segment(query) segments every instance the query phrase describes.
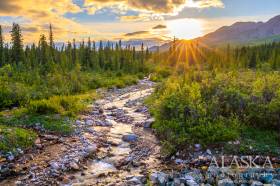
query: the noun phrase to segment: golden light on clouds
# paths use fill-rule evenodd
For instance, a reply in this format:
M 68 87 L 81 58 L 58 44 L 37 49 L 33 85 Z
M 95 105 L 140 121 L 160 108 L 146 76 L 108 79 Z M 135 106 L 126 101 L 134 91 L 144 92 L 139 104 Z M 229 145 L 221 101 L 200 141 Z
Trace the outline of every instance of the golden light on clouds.
M 131 16 L 123 16 L 125 17 L 120 19 L 124 20 L 141 20 L 145 20 L 149 14 L 151 19 L 157 15 L 158 18 L 161 15 L 177 15 L 183 8 L 188 7 L 200 8 L 215 7 L 223 7 L 223 4 L 221 0 L 85 0 L 84 5 L 89 14 L 95 14 L 97 10 L 105 8 L 117 8 L 120 12 L 124 12 L 127 10 L 135 10 L 141 12 L 137 15 Z
M 192 38 L 200 34 L 200 24 L 194 21 L 189 21 L 185 22 L 180 20 L 176 21 L 167 21 L 167 29 L 155 31 L 151 29 L 156 25 L 164 22 L 164 16 L 169 15 L 176 15 L 185 7 L 203 8 L 210 7 L 223 7 L 222 0 L 85 0 L 80 4 L 75 4 L 73 0 L 0 0 L 0 16 L 9 16 L 16 20 L 21 19 L 18 23 L 22 26 L 24 33 L 24 42 L 37 42 L 40 34 L 48 34 L 48 23 L 52 23 L 56 41 L 67 41 L 73 38 L 81 39 L 94 36 L 96 40 L 103 38 L 109 39 L 124 36 L 124 32 L 129 33 L 145 30 L 151 31 L 149 33 L 143 34 L 138 38 L 145 37 L 153 37 L 164 38 L 174 36 L 184 38 Z M 108 8 L 117 15 L 116 19 L 105 26 L 99 23 L 82 23 L 66 16 L 67 13 L 71 13 L 74 15 L 81 13 L 89 16 L 104 8 Z M 9 33 L 6 32 L 5 40 L 9 40 Z M 5 23 L 1 26 L 11 26 L 11 23 Z M 140 24 L 144 25 L 139 29 L 135 26 Z M 128 14 L 131 10 L 135 11 L 135 14 Z M 184 28 L 179 27 L 184 24 Z

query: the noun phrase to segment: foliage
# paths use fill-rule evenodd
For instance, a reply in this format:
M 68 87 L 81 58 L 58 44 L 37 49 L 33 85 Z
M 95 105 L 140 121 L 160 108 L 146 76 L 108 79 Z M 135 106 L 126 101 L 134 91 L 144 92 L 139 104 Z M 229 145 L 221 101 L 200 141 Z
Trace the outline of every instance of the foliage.
M 36 133 L 30 130 L 14 127 L 9 127 L 2 125 L 0 125 L 0 134 L 1 138 L 0 145 L 0 151 L 6 152 L 11 151 L 16 151 L 17 147 L 18 148 L 24 149 L 30 147 L 34 142 L 34 141 L 37 137 Z
M 204 145 L 222 143 L 239 139 L 244 137 L 243 129 L 246 127 L 254 128 L 259 130 L 270 131 L 279 129 L 280 109 L 280 98 L 279 94 L 280 90 L 280 74 L 277 72 L 269 72 L 245 70 L 246 71 L 190 71 L 187 75 L 173 76 L 168 79 L 159 86 L 153 96 L 148 99 L 147 102 L 156 118 L 156 122 L 154 126 L 160 138 L 170 147 L 170 143 L 176 147 L 182 147 L 187 143 L 200 143 Z M 277 137 L 273 140 L 277 140 Z

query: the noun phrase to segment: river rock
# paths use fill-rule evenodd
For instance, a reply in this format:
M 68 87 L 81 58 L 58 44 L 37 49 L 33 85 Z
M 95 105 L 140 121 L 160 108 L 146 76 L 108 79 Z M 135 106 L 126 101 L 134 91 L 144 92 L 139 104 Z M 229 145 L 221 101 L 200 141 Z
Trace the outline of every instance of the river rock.
M 163 185 L 164 184 L 168 181 L 168 175 L 162 172 L 158 172 L 157 175 L 157 179 L 159 183 Z
M 200 185 L 193 180 L 186 180 L 186 185 L 189 186 L 198 186 Z
M 218 186 L 234 186 L 235 185 L 233 181 L 230 179 L 222 179 L 224 180 L 219 180 L 218 182 Z
M 94 121 L 89 119 L 90 120 L 86 120 L 85 124 L 88 126 L 92 126 L 94 123 Z
M 193 171 L 188 173 L 183 177 L 187 180 L 193 180 L 197 183 L 202 183 L 203 181 L 203 176 L 200 172 L 199 170 L 195 170 Z
M 15 158 L 13 154 L 11 154 L 7 156 L 7 160 L 9 161 L 13 161 Z
M 76 120 L 76 125 L 80 125 L 79 126 L 86 124 L 85 123 L 84 121 Z
M 91 144 L 93 145 L 88 146 L 85 151 L 90 155 L 94 154 L 95 152 L 96 154 L 97 149 L 97 145 L 95 144 Z
M 51 140 L 49 141 L 54 140 L 58 140 L 59 137 L 54 135 L 46 135 L 42 136 L 47 140 Z
M 273 186 L 280 186 L 280 180 L 274 179 L 273 178 L 272 185 Z
M 73 163 L 72 161 L 69 165 L 71 169 L 75 170 L 79 170 L 80 169 L 78 165 L 78 164 L 73 161 Z
M 144 128 L 151 128 L 152 124 L 156 121 L 155 120 L 154 118 L 151 118 L 147 120 L 144 122 Z
M 252 186 L 263 186 L 263 183 L 258 181 L 253 181 L 251 185 Z
M 58 163 L 56 162 L 52 162 L 50 165 L 53 170 L 58 170 L 60 168 Z
M 150 177 L 151 182 L 154 184 L 158 183 L 158 174 L 159 173 L 155 172 L 151 174 Z
M 139 185 L 143 183 L 138 179 L 135 177 L 132 178 L 127 181 L 128 186 L 129 185 Z
M 259 180 L 260 181 L 266 184 L 271 184 L 273 179 L 273 174 L 271 173 L 263 173 L 265 174 L 261 174 Z
M 138 140 L 138 136 L 134 134 L 127 134 L 129 135 L 124 135 L 122 136 L 122 140 L 126 142 L 134 142 Z

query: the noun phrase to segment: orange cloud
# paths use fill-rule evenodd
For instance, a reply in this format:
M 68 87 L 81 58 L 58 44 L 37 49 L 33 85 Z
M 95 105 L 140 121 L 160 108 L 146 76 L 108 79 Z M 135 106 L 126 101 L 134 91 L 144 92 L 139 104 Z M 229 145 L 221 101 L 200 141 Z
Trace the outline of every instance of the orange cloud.
M 23 28 L 25 40 L 34 42 L 38 39 L 40 34 L 48 31 L 46 28 L 49 23 L 52 23 L 56 27 L 55 31 L 58 33 L 57 37 L 63 40 L 69 37 L 72 33 L 66 31 L 74 29 L 78 31 L 86 31 L 81 25 L 70 19 L 63 17 L 67 13 L 76 13 L 84 11 L 80 7 L 72 2 L 72 0 L 10 0 L 0 0 L 0 16 L 22 17 L 23 22 L 19 22 Z M 29 30 L 24 29 L 25 27 L 29 27 Z M 30 28 L 34 28 L 31 31 Z M 33 32 L 36 30 L 38 32 Z
M 107 7 L 111 7 L 116 6 L 121 7 L 124 9 L 133 9 L 137 11 L 144 12 L 148 13 L 146 12 L 157 14 L 168 14 L 168 15 L 172 14 L 176 14 L 180 11 L 185 7 L 196 7 L 200 8 L 211 7 L 223 7 L 223 4 L 221 0 L 85 0 L 84 5 L 88 12 L 93 14 L 97 10 Z

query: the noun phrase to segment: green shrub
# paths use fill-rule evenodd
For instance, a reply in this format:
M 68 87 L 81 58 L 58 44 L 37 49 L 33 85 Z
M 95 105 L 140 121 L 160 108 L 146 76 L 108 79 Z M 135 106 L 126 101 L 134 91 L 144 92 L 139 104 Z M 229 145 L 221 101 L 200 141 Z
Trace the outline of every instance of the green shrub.
M 12 151 L 16 151 L 16 148 L 20 148 L 24 150 L 25 149 L 32 146 L 34 142 L 37 137 L 37 134 L 34 132 L 30 130 L 15 127 L 11 127 L 0 125 L 0 134 L 1 138 L 0 145 L 0 151 L 5 152 Z
M 264 130 L 278 130 L 280 117 L 280 74 L 276 72 L 256 72 L 247 70 L 238 72 L 234 71 L 227 72 L 191 71 L 185 75 L 179 75 L 170 76 L 155 92 L 146 102 L 150 106 L 152 113 L 156 118 L 156 123 L 154 126 L 159 136 L 163 141 L 168 142 L 176 147 L 181 147 L 187 143 L 200 143 L 205 145 L 236 140 L 240 138 L 240 131 L 245 127 L 249 126 Z

